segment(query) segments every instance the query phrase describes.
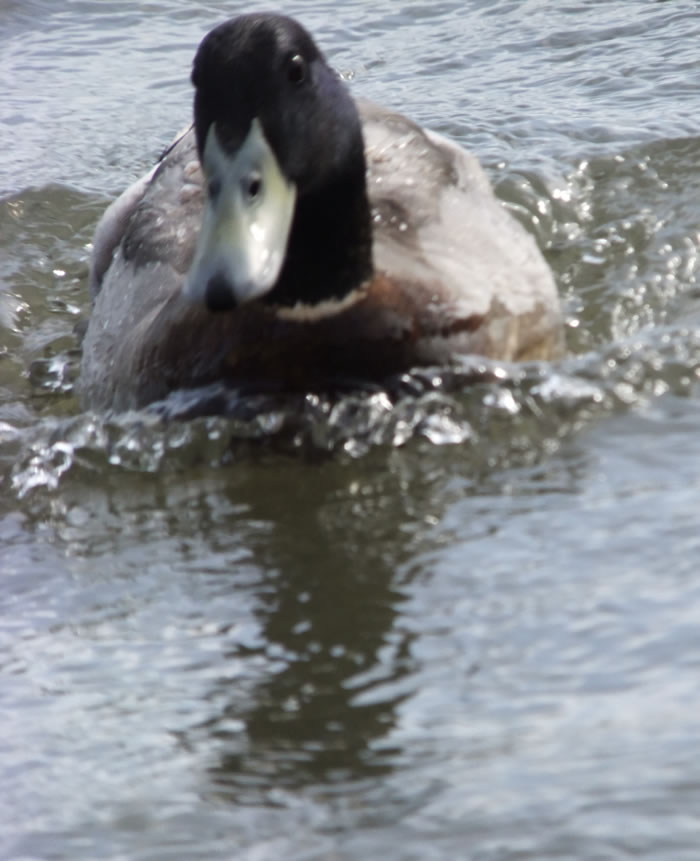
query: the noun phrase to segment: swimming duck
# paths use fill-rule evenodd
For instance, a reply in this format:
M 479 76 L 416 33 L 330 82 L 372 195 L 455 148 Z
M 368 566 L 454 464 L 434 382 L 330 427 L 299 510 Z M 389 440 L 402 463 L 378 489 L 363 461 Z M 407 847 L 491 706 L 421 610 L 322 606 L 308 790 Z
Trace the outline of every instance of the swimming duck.
M 246 14 L 215 27 L 201 42 L 193 62 L 194 124 L 172 144 L 155 168 L 110 205 L 95 232 L 90 278 L 93 308 L 83 345 L 81 388 L 87 407 L 120 410 L 140 407 L 182 388 L 189 389 L 215 382 L 309 389 L 339 380 L 378 380 L 416 366 L 441 365 L 464 353 L 506 360 L 553 358 L 562 352 L 562 319 L 554 280 L 532 237 L 498 202 L 476 158 L 445 138 L 388 109 L 354 99 L 300 23 L 277 14 Z

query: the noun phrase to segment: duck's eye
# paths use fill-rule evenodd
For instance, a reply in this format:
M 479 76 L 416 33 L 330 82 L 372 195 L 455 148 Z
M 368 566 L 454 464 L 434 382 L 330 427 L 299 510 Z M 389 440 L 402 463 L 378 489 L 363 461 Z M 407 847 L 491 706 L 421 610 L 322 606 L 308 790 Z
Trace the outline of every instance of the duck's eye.
M 299 54 L 295 54 L 290 59 L 288 63 L 288 79 L 294 84 L 300 84 L 307 78 L 307 65 L 305 59 Z

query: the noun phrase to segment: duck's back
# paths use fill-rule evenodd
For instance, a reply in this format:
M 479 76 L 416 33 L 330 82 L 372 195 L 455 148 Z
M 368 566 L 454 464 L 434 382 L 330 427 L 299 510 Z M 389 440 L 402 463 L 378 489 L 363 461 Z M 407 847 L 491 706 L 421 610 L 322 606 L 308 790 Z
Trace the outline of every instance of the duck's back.
M 476 158 L 444 137 L 421 128 L 407 118 L 363 101 L 360 105 L 368 165 L 368 186 L 374 221 L 374 261 L 376 269 L 407 288 L 422 304 L 426 330 L 441 327 L 453 335 L 446 350 L 478 354 L 506 360 L 515 360 L 557 357 L 563 350 L 561 314 L 556 286 L 549 268 L 533 238 L 495 197 L 488 179 Z

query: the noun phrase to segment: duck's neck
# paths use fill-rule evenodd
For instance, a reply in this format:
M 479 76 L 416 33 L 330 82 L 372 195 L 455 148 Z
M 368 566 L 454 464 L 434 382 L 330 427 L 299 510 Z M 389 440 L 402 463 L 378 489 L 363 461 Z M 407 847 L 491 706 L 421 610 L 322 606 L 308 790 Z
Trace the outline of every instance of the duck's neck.
M 323 188 L 299 198 L 289 238 L 286 259 L 276 286 L 265 298 L 268 303 L 279 306 L 291 307 L 299 304 L 312 306 L 329 301 L 342 301 L 372 276 L 372 238 L 370 208 L 365 183 L 365 167 L 363 158 L 361 167 L 333 182 L 325 183 Z

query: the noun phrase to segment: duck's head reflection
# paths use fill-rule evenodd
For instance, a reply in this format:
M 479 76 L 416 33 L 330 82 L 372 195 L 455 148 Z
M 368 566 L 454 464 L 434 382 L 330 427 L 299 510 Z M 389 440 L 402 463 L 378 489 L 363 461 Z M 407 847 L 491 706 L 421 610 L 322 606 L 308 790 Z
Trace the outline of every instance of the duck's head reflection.
M 333 462 L 314 467 L 307 483 L 299 483 L 299 464 L 258 471 L 245 489 L 252 528 L 248 548 L 262 577 L 258 591 L 260 645 L 243 657 L 266 670 L 251 689 L 227 681 L 223 694 L 228 704 L 208 727 L 222 753 L 212 775 L 219 791 L 240 801 L 274 786 L 291 789 L 310 784 L 359 779 L 391 770 L 395 751 L 385 739 L 396 722 L 396 706 L 409 693 L 406 686 L 411 667 L 410 635 L 394 627 L 404 598 L 400 582 L 402 566 L 410 549 L 396 538 L 397 524 L 405 519 L 404 503 L 395 488 L 381 490 L 383 480 L 369 482 L 370 491 L 363 497 L 362 482 L 351 478 L 347 468 Z M 235 491 L 240 502 L 242 487 Z

